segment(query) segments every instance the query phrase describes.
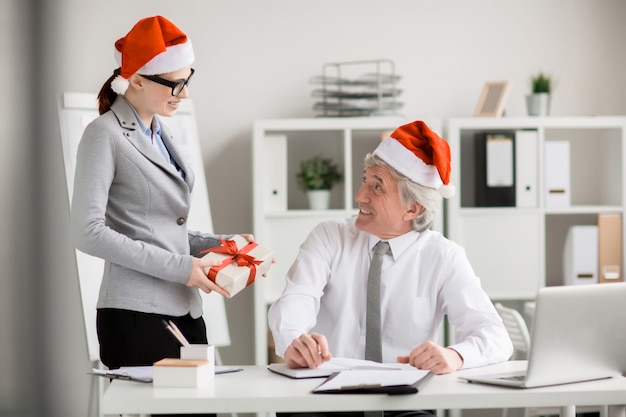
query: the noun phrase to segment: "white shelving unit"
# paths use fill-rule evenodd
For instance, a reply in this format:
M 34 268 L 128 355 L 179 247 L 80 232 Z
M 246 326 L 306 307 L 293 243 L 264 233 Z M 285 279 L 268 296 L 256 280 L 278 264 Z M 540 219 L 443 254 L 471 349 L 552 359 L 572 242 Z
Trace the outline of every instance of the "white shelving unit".
M 357 117 L 347 118 L 279 119 L 255 121 L 253 129 L 253 146 L 254 232 L 256 240 L 273 250 L 277 261 L 264 279 L 257 279 L 254 285 L 255 301 L 255 360 L 257 365 L 266 364 L 268 360 L 268 343 L 267 310 L 282 292 L 287 271 L 295 259 L 300 245 L 314 226 L 320 222 L 328 219 L 349 217 L 357 214 L 354 196 L 360 186 L 364 156 L 376 147 L 385 132 L 389 132 L 408 121 L 398 117 Z M 295 175 L 302 160 L 317 154 L 335 159 L 343 175 L 341 183 L 333 188 L 331 196 L 331 209 L 322 211 L 309 210 L 305 193 L 297 188 Z M 437 120 L 425 120 L 433 130 L 441 132 L 442 123 Z
M 626 117 L 533 117 L 529 118 L 465 118 L 448 120 L 446 135 L 452 150 L 452 182 L 457 185 L 457 195 L 448 201 L 446 213 L 446 236 L 465 247 L 469 258 L 487 293 L 493 300 L 515 300 L 534 299 L 537 289 L 546 285 L 563 285 L 562 255 L 568 229 L 574 225 L 595 225 L 599 213 L 618 213 L 624 218 L 625 209 L 626 187 L 624 162 L 626 158 Z M 529 156 L 516 160 L 517 167 L 524 169 L 528 184 L 517 183 L 519 193 L 529 193 L 531 204 L 526 200 L 523 207 L 514 206 L 500 207 L 482 207 L 476 200 L 477 181 L 476 142 L 478 135 L 506 133 L 514 136 L 521 131 L 534 133 L 536 144 Z M 570 149 L 570 205 L 558 207 L 547 205 L 545 182 L 547 169 L 563 169 L 558 166 L 545 166 L 545 144 L 552 141 L 567 141 Z M 622 245 L 622 265 L 624 257 L 624 245 Z M 622 221 L 622 236 L 624 236 L 624 222 Z M 516 177 L 516 183 L 525 180 Z

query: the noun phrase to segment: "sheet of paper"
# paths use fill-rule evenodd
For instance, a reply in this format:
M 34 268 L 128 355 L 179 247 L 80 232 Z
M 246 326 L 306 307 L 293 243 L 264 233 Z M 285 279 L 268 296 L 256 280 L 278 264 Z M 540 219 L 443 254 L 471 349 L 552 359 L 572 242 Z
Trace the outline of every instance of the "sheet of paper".
M 385 363 L 381 363 L 369 360 L 348 358 L 339 357 L 337 358 L 333 358 L 329 361 L 322 364 L 320 367 L 337 368 L 351 369 L 364 368 L 394 369 L 400 369 L 398 364 L 390 363 L 392 364 Z
M 395 363 L 387 364 L 383 364 L 376 362 L 367 360 L 347 358 L 332 358 L 331 360 L 323 363 L 315 369 L 303 368 L 290 368 L 284 363 L 273 363 L 269 365 L 269 370 L 288 377 L 297 379 L 304 378 L 309 378 L 326 377 L 336 372 L 351 369 L 384 369 L 386 370 L 401 369 L 402 365 Z

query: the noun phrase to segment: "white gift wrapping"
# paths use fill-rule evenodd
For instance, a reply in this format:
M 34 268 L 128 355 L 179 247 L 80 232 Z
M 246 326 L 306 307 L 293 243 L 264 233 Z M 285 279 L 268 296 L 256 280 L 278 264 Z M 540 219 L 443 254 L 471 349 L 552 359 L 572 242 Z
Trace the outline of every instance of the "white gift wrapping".
M 231 239 L 223 240 L 221 246 L 202 251 L 207 254 L 203 257 L 208 259 L 222 261 L 221 265 L 209 268 L 205 268 L 205 272 L 210 279 L 230 293 L 231 298 L 246 287 L 252 284 L 257 277 L 266 273 L 269 269 L 271 265 L 273 253 L 272 251 L 255 243 L 250 243 L 242 235 L 235 235 Z

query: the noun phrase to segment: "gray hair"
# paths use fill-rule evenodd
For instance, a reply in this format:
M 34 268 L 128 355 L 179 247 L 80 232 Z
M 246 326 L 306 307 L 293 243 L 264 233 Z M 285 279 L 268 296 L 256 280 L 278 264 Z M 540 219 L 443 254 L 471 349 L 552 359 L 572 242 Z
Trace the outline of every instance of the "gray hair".
M 437 189 L 423 186 L 413 181 L 399 172 L 379 157 L 369 152 L 365 158 L 365 167 L 380 166 L 387 167 L 392 175 L 397 181 L 401 202 L 408 205 L 415 203 L 422 205 L 423 208 L 419 214 L 413 219 L 412 224 L 414 230 L 421 232 L 429 228 L 434 220 L 441 207 L 442 199 L 441 195 Z

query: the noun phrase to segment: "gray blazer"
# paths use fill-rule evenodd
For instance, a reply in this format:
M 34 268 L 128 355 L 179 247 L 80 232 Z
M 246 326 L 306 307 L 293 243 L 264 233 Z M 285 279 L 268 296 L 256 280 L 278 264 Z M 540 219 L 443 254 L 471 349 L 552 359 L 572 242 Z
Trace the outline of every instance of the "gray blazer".
M 123 97 L 117 97 L 110 110 L 88 125 L 78 147 L 72 203 L 72 228 L 77 249 L 106 261 L 97 308 L 115 308 L 177 316 L 189 313 L 195 318 L 202 314 L 201 300 L 198 290 L 184 285 L 190 275 L 193 255 L 198 256 L 201 250 L 219 245 L 220 236 L 188 231 L 186 224 L 191 202 L 191 193 L 195 178 L 189 163 L 185 161 L 175 139 L 162 123 L 162 138 L 170 153 L 185 173 L 184 180 L 143 134 L 130 105 Z

